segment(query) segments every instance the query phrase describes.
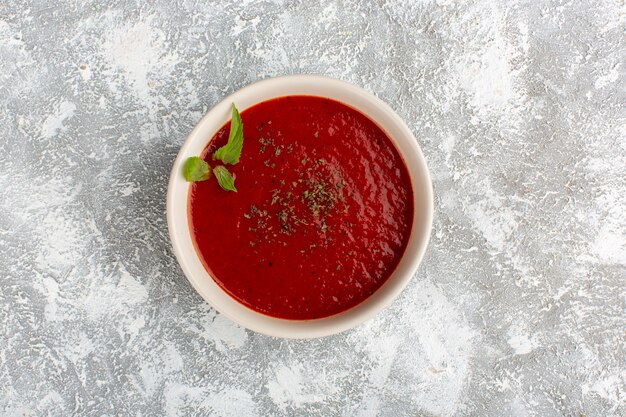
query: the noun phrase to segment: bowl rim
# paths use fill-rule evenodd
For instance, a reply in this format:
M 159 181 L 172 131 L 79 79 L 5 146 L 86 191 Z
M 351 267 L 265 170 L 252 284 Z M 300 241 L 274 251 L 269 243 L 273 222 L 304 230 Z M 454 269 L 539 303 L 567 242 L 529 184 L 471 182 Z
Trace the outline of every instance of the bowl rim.
M 230 94 L 209 110 L 187 136 L 178 153 L 171 170 L 167 193 L 166 214 L 170 239 L 177 260 L 187 279 L 204 300 L 219 312 L 243 327 L 269 336 L 298 339 L 324 337 L 345 331 L 359 325 L 387 307 L 394 301 L 414 276 L 424 256 L 431 234 L 434 207 L 432 183 L 425 158 L 417 141 L 410 129 L 391 107 L 374 95 L 351 83 L 320 75 L 288 75 L 266 79 L 252 83 Z M 204 267 L 195 249 L 189 227 L 187 206 L 189 183 L 185 182 L 182 173 L 182 164 L 189 156 L 198 155 L 224 123 L 230 119 L 230 103 L 237 103 L 242 112 L 249 107 L 267 100 L 288 95 L 306 95 L 324 97 L 341 102 L 363 113 L 386 132 L 403 159 L 408 169 L 414 196 L 414 217 L 409 241 L 398 265 L 384 284 L 363 302 L 343 312 L 323 318 L 310 320 L 290 320 L 269 316 L 255 311 L 245 306 L 230 296 L 217 284 Z M 294 91 L 290 93 L 273 93 L 282 91 Z

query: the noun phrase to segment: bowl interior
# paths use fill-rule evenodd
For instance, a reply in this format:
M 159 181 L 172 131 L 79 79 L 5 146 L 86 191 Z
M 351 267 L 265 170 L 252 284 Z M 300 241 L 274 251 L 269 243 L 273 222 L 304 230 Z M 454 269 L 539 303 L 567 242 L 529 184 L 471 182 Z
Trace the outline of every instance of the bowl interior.
M 391 303 L 413 276 L 424 254 L 429 238 L 432 220 L 433 202 L 431 181 L 424 158 L 416 140 L 406 125 L 389 106 L 371 94 L 351 84 L 321 76 L 295 75 L 264 80 L 248 86 L 236 92 L 211 109 L 190 134 L 181 148 L 172 169 L 167 199 L 167 216 L 170 235 L 175 254 L 185 274 L 193 286 L 207 302 L 232 320 L 249 329 L 272 336 L 292 338 L 308 338 L 325 336 L 343 331 L 358 325 Z M 394 272 L 379 290 L 359 305 L 337 315 L 313 320 L 287 320 L 267 316 L 245 307 L 225 293 L 213 280 L 203 266 L 196 252 L 188 225 L 187 206 L 189 187 L 182 174 L 182 165 L 189 156 L 199 155 L 212 137 L 230 117 L 230 104 L 234 102 L 241 111 L 265 100 L 288 95 L 310 95 L 330 98 L 350 106 L 365 114 L 382 128 L 394 143 L 404 159 L 411 177 L 414 196 L 414 215 L 412 231 L 405 253 Z

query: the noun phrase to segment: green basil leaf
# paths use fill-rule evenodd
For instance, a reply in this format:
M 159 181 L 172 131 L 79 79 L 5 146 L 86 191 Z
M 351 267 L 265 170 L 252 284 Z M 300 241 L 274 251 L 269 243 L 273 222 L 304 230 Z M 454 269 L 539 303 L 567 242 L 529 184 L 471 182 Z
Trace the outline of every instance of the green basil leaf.
M 241 154 L 243 143 L 243 124 L 239 113 L 233 102 L 232 107 L 232 117 L 228 141 L 227 144 L 216 150 L 212 157 L 214 161 L 217 159 L 227 164 L 236 164 L 239 160 Z
M 213 171 L 218 182 L 220 186 L 223 190 L 237 192 L 234 183 L 234 179 L 229 171 L 223 166 L 220 165 L 213 168 Z
M 203 160 L 197 156 L 193 156 L 188 158 L 185 162 L 183 166 L 183 174 L 186 181 L 190 182 L 203 181 L 209 179 L 211 175 L 211 167 Z

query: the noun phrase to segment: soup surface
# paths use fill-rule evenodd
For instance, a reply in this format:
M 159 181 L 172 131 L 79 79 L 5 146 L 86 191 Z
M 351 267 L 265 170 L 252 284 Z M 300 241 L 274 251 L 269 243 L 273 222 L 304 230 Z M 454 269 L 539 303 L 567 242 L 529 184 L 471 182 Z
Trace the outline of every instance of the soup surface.
M 236 300 L 254 310 L 274 317 L 302 320 L 326 317 L 346 310 L 363 301 L 378 289 L 392 274 L 405 250 L 411 230 L 413 214 L 413 195 L 408 171 L 393 143 L 377 125 L 357 110 L 330 99 L 308 96 L 287 96 L 260 103 L 242 112 L 244 144 L 239 164 L 227 166 L 234 176 L 238 192 L 224 192 L 215 181 L 192 182 L 188 204 L 190 226 L 197 251 L 206 269 L 217 283 Z M 214 166 L 211 154 L 228 140 L 230 121 L 216 133 L 200 157 Z

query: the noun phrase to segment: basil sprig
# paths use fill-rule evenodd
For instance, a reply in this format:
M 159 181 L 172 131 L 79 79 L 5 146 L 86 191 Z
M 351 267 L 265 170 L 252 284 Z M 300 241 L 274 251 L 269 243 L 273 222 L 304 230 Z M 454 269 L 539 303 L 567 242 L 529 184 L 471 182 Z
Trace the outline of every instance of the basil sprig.
M 218 165 L 213 168 L 205 161 L 197 156 L 192 156 L 187 159 L 183 166 L 183 174 L 186 181 L 191 182 L 204 181 L 210 178 L 213 173 L 219 185 L 223 190 L 237 192 L 236 188 L 234 184 L 234 178 L 227 168 L 222 165 Z M 213 153 L 212 160 L 219 160 L 226 164 L 234 165 L 239 162 L 243 145 L 243 124 L 240 115 L 233 102 L 232 107 L 232 117 L 228 141 L 226 145 L 222 146 Z

